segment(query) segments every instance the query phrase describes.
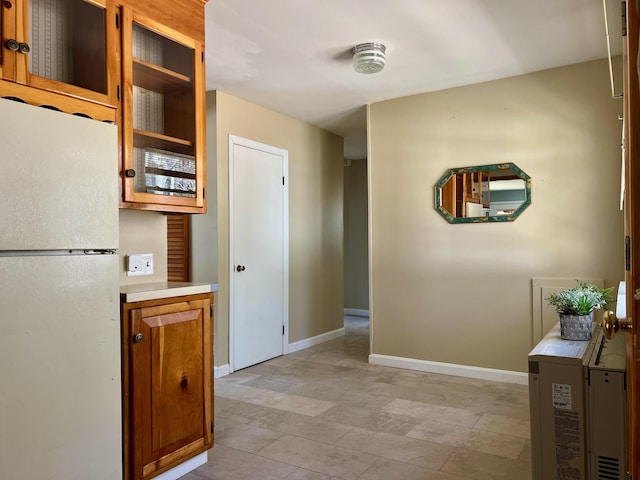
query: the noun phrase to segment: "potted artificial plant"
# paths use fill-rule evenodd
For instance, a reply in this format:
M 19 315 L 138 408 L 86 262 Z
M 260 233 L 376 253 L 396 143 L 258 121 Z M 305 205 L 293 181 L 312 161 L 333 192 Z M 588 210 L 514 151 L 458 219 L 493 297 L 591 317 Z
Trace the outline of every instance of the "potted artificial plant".
M 546 299 L 550 305 L 554 306 L 560 318 L 561 334 L 561 338 L 567 340 L 590 340 L 592 336 L 592 329 L 593 313 L 594 309 L 604 307 L 612 298 L 613 287 L 601 289 L 589 283 L 578 281 L 578 286 L 553 293 Z

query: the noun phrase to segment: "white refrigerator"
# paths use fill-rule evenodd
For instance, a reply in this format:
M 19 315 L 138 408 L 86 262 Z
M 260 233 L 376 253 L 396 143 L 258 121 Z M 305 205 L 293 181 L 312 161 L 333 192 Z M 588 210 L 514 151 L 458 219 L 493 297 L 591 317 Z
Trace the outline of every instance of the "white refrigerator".
M 51 480 L 117 480 L 122 478 L 121 389 L 118 254 L 118 151 L 117 126 L 0 98 L 0 313 L 0 479 Z

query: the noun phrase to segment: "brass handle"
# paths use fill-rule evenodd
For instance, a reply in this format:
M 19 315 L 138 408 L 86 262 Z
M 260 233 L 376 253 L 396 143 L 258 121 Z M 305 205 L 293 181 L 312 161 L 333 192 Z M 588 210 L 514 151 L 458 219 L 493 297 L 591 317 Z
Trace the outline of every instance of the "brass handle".
M 631 319 L 621 320 L 617 318 L 615 314 L 611 311 L 605 311 L 603 315 L 602 322 L 601 324 L 604 336 L 608 339 L 610 339 L 619 331 L 626 332 L 630 332 L 632 329 Z

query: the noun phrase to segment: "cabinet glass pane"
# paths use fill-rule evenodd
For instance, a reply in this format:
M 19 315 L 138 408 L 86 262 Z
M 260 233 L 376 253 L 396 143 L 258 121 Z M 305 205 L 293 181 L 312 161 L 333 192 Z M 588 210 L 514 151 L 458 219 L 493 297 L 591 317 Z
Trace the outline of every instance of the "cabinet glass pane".
M 133 130 L 134 142 L 133 157 L 136 174 L 134 191 L 156 194 L 196 198 L 195 130 L 194 79 L 194 50 L 171 40 L 134 23 L 132 39 L 133 74 Z
M 104 9 L 81 0 L 29 0 L 29 43 L 31 50 L 29 57 L 29 69 L 32 74 L 106 94 L 107 90 L 105 14 Z

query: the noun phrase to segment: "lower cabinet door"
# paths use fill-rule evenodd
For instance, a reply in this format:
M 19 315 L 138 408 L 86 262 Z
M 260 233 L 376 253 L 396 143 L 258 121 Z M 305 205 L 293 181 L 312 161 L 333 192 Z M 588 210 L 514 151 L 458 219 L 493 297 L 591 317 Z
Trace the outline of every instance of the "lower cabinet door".
M 211 447 L 213 442 L 212 425 L 212 332 L 209 299 L 137 308 L 130 311 L 130 365 L 131 407 L 130 414 L 132 479 L 142 479 L 152 477 Z

